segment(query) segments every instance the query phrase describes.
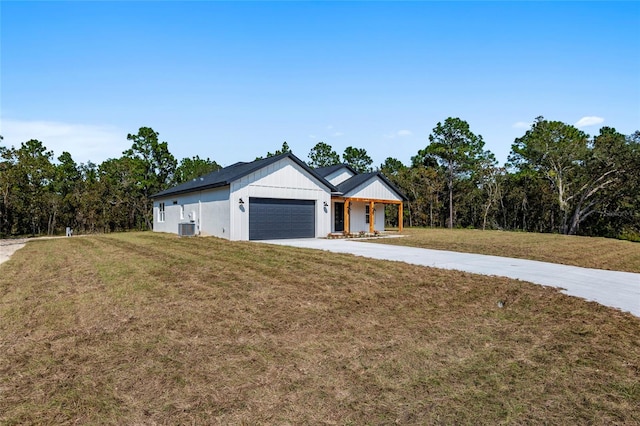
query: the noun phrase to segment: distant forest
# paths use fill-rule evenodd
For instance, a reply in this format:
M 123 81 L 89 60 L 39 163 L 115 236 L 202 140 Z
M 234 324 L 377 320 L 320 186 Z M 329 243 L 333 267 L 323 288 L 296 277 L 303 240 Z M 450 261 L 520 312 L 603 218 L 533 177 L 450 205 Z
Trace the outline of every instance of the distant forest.
M 309 152 L 307 162 L 313 168 L 345 163 L 362 173 L 380 169 L 408 198 L 403 219 L 405 226 L 492 229 L 611 237 L 640 241 L 640 130 L 626 136 L 609 127 L 602 127 L 597 136 L 592 137 L 571 125 L 538 117 L 527 131 L 513 142 L 507 164 L 500 166 L 491 152 L 485 149 L 482 136 L 474 134 L 465 120 L 450 117 L 433 128 L 424 149 L 419 150 L 408 165 L 390 156 L 376 168 L 364 148 L 347 147 L 341 156 L 326 143 L 320 142 Z M 39 140 L 24 141 L 19 147 L 0 145 L 0 237 L 63 234 L 67 226 L 73 227 L 75 233 L 96 233 L 152 229 L 152 194 L 221 168 L 215 161 L 197 156 L 179 161 L 170 153 L 167 142 L 160 142 L 158 133 L 148 127 L 141 127 L 137 134 L 126 135 L 132 146 L 119 158 L 109 159 L 98 165 L 91 163 L 77 164 L 70 153 L 64 152 L 57 157 Z M 387 220 L 391 226 L 398 224 L 397 209 L 388 209 Z M 291 151 L 286 141 L 280 149 L 265 156 Z

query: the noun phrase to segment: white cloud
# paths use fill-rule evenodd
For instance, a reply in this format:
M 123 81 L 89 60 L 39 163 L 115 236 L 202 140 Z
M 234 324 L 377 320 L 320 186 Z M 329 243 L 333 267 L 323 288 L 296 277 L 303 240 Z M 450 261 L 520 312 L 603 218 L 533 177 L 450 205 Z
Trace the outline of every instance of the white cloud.
M 528 129 L 533 125 L 531 124 L 533 123 L 520 121 L 513 124 L 512 127 L 518 129 Z
M 110 126 L 104 126 L 44 121 L 25 121 L 1 118 L 0 123 L 0 134 L 4 137 L 3 144 L 7 146 L 14 146 L 19 147 L 21 143 L 34 139 L 40 140 L 47 149 L 53 151 L 56 158 L 64 151 L 68 151 L 77 163 L 85 163 L 89 160 L 97 164 L 109 158 L 121 157 L 123 151 L 130 147 L 130 143 L 126 138 L 126 133 Z
M 574 126 L 579 128 L 584 127 L 592 126 L 600 124 L 604 122 L 604 118 L 595 116 L 586 116 L 584 117 L 583 117 L 574 124 Z
M 413 133 L 409 130 L 404 129 L 398 131 L 383 135 L 383 137 L 390 139 L 394 139 L 397 137 L 405 137 L 413 135 Z
M 335 132 L 330 136 L 335 137 L 339 137 L 343 135 L 343 133 L 341 132 Z

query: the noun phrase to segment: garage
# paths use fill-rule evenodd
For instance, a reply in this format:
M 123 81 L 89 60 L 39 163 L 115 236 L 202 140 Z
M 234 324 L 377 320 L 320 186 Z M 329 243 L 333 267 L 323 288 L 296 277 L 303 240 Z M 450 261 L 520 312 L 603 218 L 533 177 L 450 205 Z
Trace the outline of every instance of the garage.
M 315 200 L 278 199 L 272 198 L 258 198 L 250 197 L 249 202 L 249 240 L 256 240 L 299 238 L 315 238 Z

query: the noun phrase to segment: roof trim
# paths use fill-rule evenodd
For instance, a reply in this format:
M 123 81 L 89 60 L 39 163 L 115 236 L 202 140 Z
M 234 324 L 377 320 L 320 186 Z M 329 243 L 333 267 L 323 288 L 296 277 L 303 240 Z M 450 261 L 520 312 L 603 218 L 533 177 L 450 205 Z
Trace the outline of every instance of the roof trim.
M 151 199 L 168 197 L 172 195 L 177 195 L 210 189 L 227 186 L 241 178 L 279 161 L 283 159 L 288 158 L 301 167 L 321 184 L 325 186 L 332 192 L 338 192 L 337 188 L 326 180 L 324 178 L 293 154 L 289 152 L 278 155 L 253 161 L 249 163 L 238 162 L 232 165 L 211 173 L 189 181 L 152 195 Z M 198 184 L 199 180 L 203 184 Z
M 344 196 L 352 190 L 376 177 L 378 177 L 394 192 L 400 197 L 402 201 L 408 201 L 408 198 L 390 181 L 380 171 L 364 174 L 358 174 L 343 182 L 338 185 L 338 189 Z
M 345 168 L 350 171 L 354 175 L 360 174 L 349 165 L 345 163 L 340 164 L 336 164 L 331 166 L 315 168 L 316 172 L 324 178 L 325 178 L 336 171 L 342 169 L 340 168 Z

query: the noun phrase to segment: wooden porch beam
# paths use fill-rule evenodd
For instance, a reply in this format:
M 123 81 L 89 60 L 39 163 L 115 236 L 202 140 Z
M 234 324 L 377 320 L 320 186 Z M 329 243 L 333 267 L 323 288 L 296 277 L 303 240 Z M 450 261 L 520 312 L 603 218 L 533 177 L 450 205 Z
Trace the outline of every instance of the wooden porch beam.
M 353 202 L 371 202 L 383 204 L 402 204 L 402 201 L 392 200 L 377 199 L 367 198 L 349 198 L 347 199 Z M 347 200 L 346 197 L 345 200 Z
M 370 201 L 369 204 L 369 233 L 374 233 L 375 215 L 375 205 L 374 201 Z
M 345 199 L 344 202 L 344 232 L 348 234 L 350 233 L 350 217 L 349 213 L 350 209 L 350 199 Z

